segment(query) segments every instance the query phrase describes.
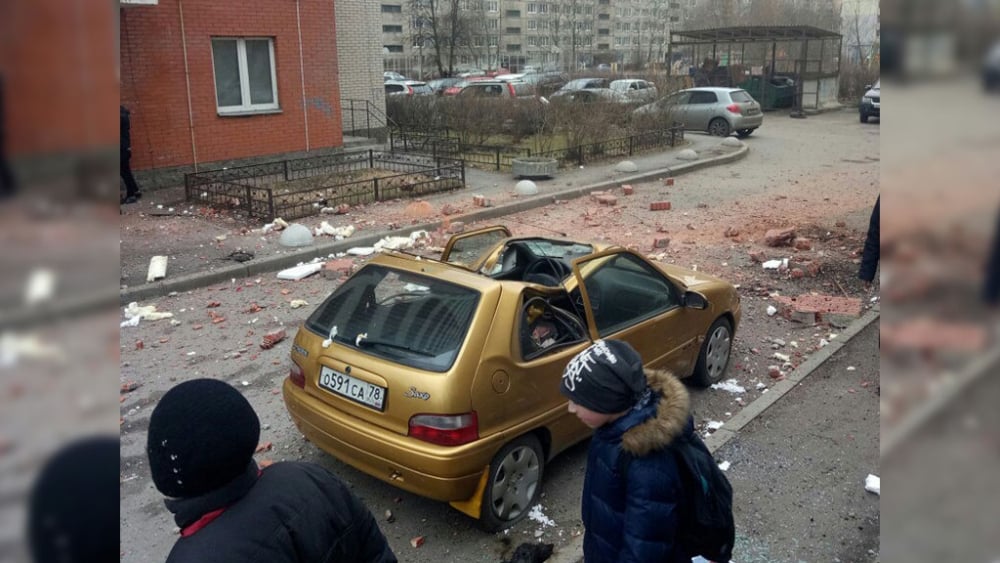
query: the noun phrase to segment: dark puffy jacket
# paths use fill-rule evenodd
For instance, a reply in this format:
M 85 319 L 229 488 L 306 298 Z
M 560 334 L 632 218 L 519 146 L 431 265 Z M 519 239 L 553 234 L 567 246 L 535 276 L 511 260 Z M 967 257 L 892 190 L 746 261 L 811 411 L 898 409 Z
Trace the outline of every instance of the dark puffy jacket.
M 596 430 L 590 445 L 583 493 L 582 516 L 585 527 L 584 556 L 586 563 L 631 562 L 690 563 L 691 558 L 683 555 L 683 548 L 676 542 L 681 495 L 681 481 L 673 454 L 666 448 L 680 433 L 693 431 L 689 413 L 689 397 L 684 385 L 672 375 L 666 372 L 647 370 L 647 378 L 653 393 L 647 400 L 619 419 Z M 631 456 L 627 463 L 622 457 Z
M 869 227 L 864 245 L 861 264 L 859 270 L 859 278 L 864 281 L 869 282 L 873 282 L 878 268 L 880 256 L 880 197 L 878 197 L 872 213 L 870 217 Z
M 322 467 L 313 464 L 297 462 L 283 462 L 266 468 L 242 497 L 197 531 L 177 541 L 168 558 L 168 563 L 193 562 L 209 563 L 236 562 L 397 562 L 371 513 L 339 479 Z M 191 512 L 191 505 L 196 504 L 209 511 L 223 507 L 206 505 L 201 499 L 168 500 L 168 506 L 176 515 L 182 530 L 191 524 L 190 515 L 200 513 L 201 509 Z M 181 521 L 181 512 L 188 513 L 187 521 Z

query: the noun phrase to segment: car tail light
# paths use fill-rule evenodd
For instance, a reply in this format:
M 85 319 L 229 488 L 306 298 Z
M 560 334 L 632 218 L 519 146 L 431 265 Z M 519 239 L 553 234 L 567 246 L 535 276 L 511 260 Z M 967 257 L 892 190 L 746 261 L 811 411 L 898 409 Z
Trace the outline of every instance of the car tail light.
M 299 365 L 293 361 L 291 364 L 289 373 L 288 377 L 291 382 L 297 386 L 304 389 L 305 387 L 305 377 L 303 369 Z
M 421 414 L 411 417 L 409 424 L 409 436 L 431 443 L 448 446 L 456 446 L 468 443 L 478 439 L 478 417 L 474 410 L 473 412 L 457 415 L 443 415 Z
M 512 98 L 517 97 L 516 94 L 515 89 L 512 83 L 507 83 L 509 92 Z
M 407 86 L 407 95 L 413 95 L 414 91 L 412 87 L 408 85 Z
M 735 103 L 731 104 L 726 107 L 727 111 L 731 112 L 731 113 L 739 115 L 742 113 L 739 105 Z

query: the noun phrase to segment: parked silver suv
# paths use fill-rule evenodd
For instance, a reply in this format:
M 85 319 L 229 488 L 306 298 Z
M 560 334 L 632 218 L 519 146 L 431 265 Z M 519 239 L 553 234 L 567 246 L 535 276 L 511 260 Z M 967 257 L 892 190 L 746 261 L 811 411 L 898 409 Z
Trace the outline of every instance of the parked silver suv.
M 681 122 L 686 130 L 705 131 L 712 135 L 727 137 L 734 131 L 741 139 L 750 135 L 763 124 L 763 114 L 760 106 L 746 90 L 735 88 L 711 87 L 698 87 L 679 91 L 657 101 L 637 108 L 633 114 L 639 116 L 649 116 L 659 113 L 665 113 L 671 121 Z

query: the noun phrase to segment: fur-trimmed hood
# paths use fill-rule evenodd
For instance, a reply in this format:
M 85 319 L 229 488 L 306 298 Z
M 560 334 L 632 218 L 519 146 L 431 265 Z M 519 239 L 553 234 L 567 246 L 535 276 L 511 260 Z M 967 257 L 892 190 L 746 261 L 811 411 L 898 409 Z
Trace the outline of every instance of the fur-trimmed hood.
M 669 371 L 647 369 L 646 373 L 648 382 L 653 393 L 661 395 L 655 416 L 631 428 L 623 433 L 621 442 L 623 450 L 634 456 L 641 457 L 652 451 L 661 449 L 669 444 L 684 431 L 690 413 L 690 400 L 688 392 L 683 383 Z

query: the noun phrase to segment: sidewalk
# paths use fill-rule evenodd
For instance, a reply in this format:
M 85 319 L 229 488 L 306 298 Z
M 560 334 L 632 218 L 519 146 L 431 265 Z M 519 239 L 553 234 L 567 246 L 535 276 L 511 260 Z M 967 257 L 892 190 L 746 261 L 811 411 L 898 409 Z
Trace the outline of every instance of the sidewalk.
M 737 538 L 733 563 L 762 563 L 816 561 L 873 562 L 879 559 L 880 497 L 864 490 L 865 478 L 869 473 L 879 475 L 879 312 L 872 311 L 851 325 L 831 345 L 817 353 L 787 378 L 733 417 L 705 441 L 719 463 L 730 463 L 727 474 L 733 486 Z M 553 556 L 549 563 L 578 563 L 582 561 L 582 536 Z
M 687 144 L 665 152 L 636 155 L 630 159 L 636 166 L 636 172 L 616 172 L 615 167 L 623 158 L 561 170 L 556 178 L 537 182 L 538 196 L 520 197 L 513 190 L 516 181 L 509 172 L 491 172 L 467 168 L 467 189 L 426 197 L 431 213 L 414 215 L 410 200 L 398 200 L 353 207 L 347 214 L 309 217 L 297 221 L 313 229 L 325 220 L 335 227 L 353 225 L 358 231 L 351 237 L 340 242 L 328 237 L 316 237 L 312 246 L 291 250 L 279 245 L 277 232 L 264 235 L 256 230 L 263 225 L 242 224 L 232 217 L 203 217 L 205 209 L 183 202 L 183 187 L 150 192 L 140 203 L 123 207 L 121 235 L 121 258 L 122 268 L 120 300 L 122 304 L 191 289 L 233 278 L 241 278 L 275 271 L 360 246 L 370 246 L 387 235 L 404 236 L 416 230 L 436 231 L 445 223 L 485 221 L 552 203 L 554 199 L 572 199 L 596 190 L 617 187 L 623 183 L 678 175 L 695 170 L 738 160 L 748 153 L 747 146 L 724 146 L 720 138 L 695 133 L 686 135 Z M 167 276 L 163 281 L 145 283 L 149 259 L 157 254 L 169 256 Z M 234 250 L 254 251 L 254 259 L 245 263 L 228 262 L 225 257 Z M 698 160 L 684 161 L 676 158 L 681 149 L 693 149 L 699 154 Z M 472 195 L 482 195 L 494 202 L 492 208 L 474 207 Z M 455 212 L 446 216 L 442 211 L 447 207 Z

